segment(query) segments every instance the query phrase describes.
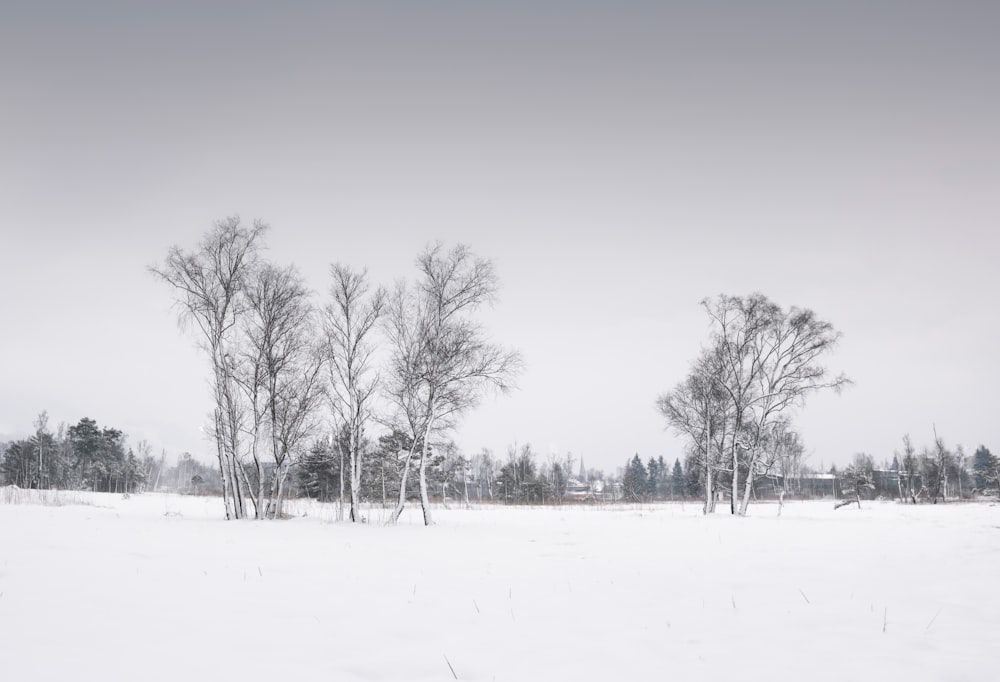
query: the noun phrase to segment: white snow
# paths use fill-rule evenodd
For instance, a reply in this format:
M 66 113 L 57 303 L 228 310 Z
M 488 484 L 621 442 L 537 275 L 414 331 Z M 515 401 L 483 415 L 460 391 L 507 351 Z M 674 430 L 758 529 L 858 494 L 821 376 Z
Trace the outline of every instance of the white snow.
M 282 522 L 225 522 L 218 499 L 147 494 L 133 497 L 75 495 L 101 506 L 0 504 L 0 662 L 5 680 L 454 680 L 486 680 L 803 680 L 995 680 L 995 647 L 1000 641 L 1000 506 L 981 503 L 910 507 L 880 502 L 833 511 L 831 502 L 786 504 L 779 519 L 776 506 L 757 504 L 750 518 L 703 517 L 694 503 L 596 509 L 587 507 L 436 509 L 437 526 L 423 527 L 414 508 L 394 527 L 332 523 L 333 508 L 308 502 L 292 506 L 305 516 Z

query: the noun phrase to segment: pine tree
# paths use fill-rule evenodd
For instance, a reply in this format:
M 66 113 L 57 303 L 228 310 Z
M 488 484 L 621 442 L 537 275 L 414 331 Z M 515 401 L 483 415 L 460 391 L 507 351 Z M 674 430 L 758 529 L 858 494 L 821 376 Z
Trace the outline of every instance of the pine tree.
M 704 467 L 699 466 L 698 456 L 695 454 L 691 454 L 686 457 L 684 470 L 686 473 L 683 480 L 683 488 L 681 488 L 685 497 L 697 498 L 701 495 L 704 489 Z
M 647 475 L 646 494 L 649 499 L 658 499 L 661 492 L 659 487 L 660 471 L 656 458 L 650 457 L 647 467 Z
M 317 440 L 299 461 L 296 470 L 297 482 L 301 489 L 309 496 L 323 502 L 334 501 L 337 497 L 337 492 L 339 488 L 339 461 L 327 444 Z
M 996 488 L 1000 483 L 1000 459 L 991 453 L 989 449 L 982 445 L 980 445 L 975 452 L 973 458 L 973 464 L 974 480 L 976 488 L 981 491 L 991 488 Z
M 647 469 L 637 453 L 628 463 L 626 467 L 622 482 L 624 499 L 630 501 L 641 501 L 646 490 L 648 478 Z
M 672 497 L 681 497 L 685 496 L 685 478 L 680 460 L 677 458 L 674 463 L 671 478 L 671 489 Z

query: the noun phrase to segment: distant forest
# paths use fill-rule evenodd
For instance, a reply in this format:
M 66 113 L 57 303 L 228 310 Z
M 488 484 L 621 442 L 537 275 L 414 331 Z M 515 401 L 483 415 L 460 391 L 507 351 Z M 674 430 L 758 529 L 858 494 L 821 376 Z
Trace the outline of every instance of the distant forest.
M 569 456 L 540 458 L 529 444 L 510 446 L 505 458 L 498 458 L 488 449 L 467 457 L 452 443 L 431 452 L 427 475 L 431 498 L 437 501 L 541 505 L 552 504 L 677 501 L 700 499 L 704 486 L 704 470 L 695 454 L 669 464 L 661 457 L 644 460 L 636 454 L 613 473 L 589 467 Z M 50 431 L 45 411 L 37 419 L 32 437 L 0 445 L 0 483 L 22 487 L 136 494 L 147 491 L 166 491 L 187 494 L 222 495 L 222 480 L 218 467 L 200 462 L 185 452 L 168 465 L 165 451 L 155 456 L 146 440 L 130 447 L 122 430 L 100 426 L 90 418 Z M 940 438 L 918 452 L 907 436 L 900 451 L 880 463 L 867 454 L 857 454 L 849 466 L 818 471 L 803 463 L 801 449 L 792 449 L 772 474 L 756 479 L 754 495 L 759 499 L 804 499 L 822 497 L 899 500 L 910 503 L 970 499 L 982 493 L 996 494 L 1000 473 L 1000 461 L 986 446 L 979 446 L 970 458 L 961 446 L 950 451 Z M 346 452 L 346 432 L 338 439 L 316 439 L 291 469 L 288 497 L 311 497 L 326 502 L 345 500 L 350 470 L 341 454 Z M 361 449 L 365 463 L 360 488 L 362 500 L 389 508 L 401 482 L 401 453 L 407 452 L 406 434 L 396 431 L 373 442 L 364 439 Z M 715 481 L 720 499 L 727 499 L 731 492 L 725 475 Z M 408 482 L 407 498 L 420 498 L 416 480 Z M 246 476 L 253 477 L 254 467 L 246 466 Z

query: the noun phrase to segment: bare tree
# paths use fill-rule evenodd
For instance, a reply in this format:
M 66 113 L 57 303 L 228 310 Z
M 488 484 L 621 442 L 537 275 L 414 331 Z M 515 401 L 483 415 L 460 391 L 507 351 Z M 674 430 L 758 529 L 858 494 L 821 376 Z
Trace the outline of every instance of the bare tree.
M 715 342 L 722 360 L 723 372 L 722 390 L 727 394 L 735 428 L 730 443 L 732 478 L 731 512 L 745 515 L 750 502 L 754 478 L 766 472 L 765 451 L 762 447 L 775 422 L 791 408 L 800 406 L 808 395 L 823 389 L 840 390 L 851 382 L 842 374 L 831 377 L 819 360 L 836 345 L 840 337 L 831 324 L 821 320 L 810 310 L 793 307 L 786 313 L 760 293 L 746 297 L 719 296 L 716 300 L 706 300 L 702 303 L 715 325 Z M 737 509 L 736 503 L 741 465 L 746 474 L 742 501 Z
M 908 433 L 903 438 L 903 452 L 900 458 L 901 474 L 901 478 L 905 478 L 906 482 L 906 497 L 915 505 L 918 492 L 915 488 L 915 480 L 918 468 L 918 461 L 915 448 Z
M 949 449 L 945 446 L 943 439 L 939 436 L 936 429 L 936 425 L 933 426 L 934 440 L 934 448 L 933 453 L 934 465 L 932 470 L 936 475 L 936 480 L 933 482 L 932 487 L 934 501 L 936 503 L 938 492 L 942 498 L 942 501 L 947 502 L 948 498 L 947 490 L 948 480 L 948 470 L 952 465 L 952 454 Z
M 243 349 L 239 356 L 240 361 L 233 373 L 248 402 L 251 419 L 247 432 L 255 480 L 250 481 L 242 465 L 239 470 L 258 519 L 272 518 L 278 515 L 291 455 L 310 432 L 310 420 L 321 394 L 319 377 L 322 361 L 314 340 L 314 314 L 309 292 L 301 277 L 293 267 L 280 268 L 265 262 L 254 273 L 247 285 L 247 308 L 243 320 Z
M 215 438 L 223 487 L 223 496 L 227 519 L 245 518 L 247 512 L 240 481 L 242 472 L 239 462 L 240 438 L 245 416 L 234 383 L 233 371 L 234 365 L 230 353 L 237 321 L 245 305 L 245 283 L 257 265 L 262 240 L 268 226 L 256 220 L 251 227 L 245 227 L 237 216 L 220 221 L 203 237 L 197 249 L 191 253 L 173 246 L 163 266 L 150 268 L 151 272 L 173 288 L 182 321 L 193 321 L 201 335 L 201 344 L 209 356 L 212 368 L 215 406 L 212 432 Z
M 47 411 L 43 410 L 37 417 L 33 424 L 35 428 L 35 433 L 31 441 L 38 453 L 37 467 L 38 469 L 37 488 L 41 489 L 50 487 L 49 477 L 46 472 L 46 456 L 52 453 L 46 453 L 45 447 L 48 441 L 52 440 L 48 427 L 49 420 Z
M 317 425 L 314 419 L 323 395 L 321 373 L 323 362 L 322 354 L 318 348 L 311 347 L 300 358 L 295 371 L 289 372 L 276 383 L 272 403 L 272 434 L 275 469 L 268 507 L 269 516 L 275 518 L 280 517 L 288 474 L 294 461 L 304 453 L 309 438 L 314 435 Z
M 775 444 L 775 455 L 777 462 L 777 473 L 782 477 L 782 492 L 797 491 L 802 472 L 803 460 L 805 456 L 805 448 L 798 433 L 794 431 L 786 424 Z M 797 482 L 790 485 L 791 481 Z
M 783 506 L 784 496 L 788 492 L 789 480 L 794 476 L 798 476 L 804 451 L 804 447 L 799 434 L 794 431 L 788 419 L 779 419 L 773 425 L 767 437 L 765 445 L 762 449 L 763 453 L 761 469 L 768 474 L 774 476 L 781 476 L 781 486 L 779 492 L 779 516 Z
M 421 503 L 425 525 L 432 522 L 426 480 L 426 472 L 431 436 L 454 427 L 461 416 L 476 405 L 483 389 L 489 385 L 505 393 L 521 365 L 520 355 L 488 342 L 484 330 L 470 317 L 480 306 L 493 301 L 498 285 L 492 262 L 475 256 L 464 244 L 447 250 L 439 243 L 426 249 L 416 260 L 420 276 L 413 290 L 400 283 L 390 303 L 387 327 L 393 353 L 390 365 L 388 394 L 411 438 L 410 449 L 404 460 L 399 500 L 392 519 L 397 520 L 405 503 L 406 480 L 413 456 L 419 453 L 418 469 Z
M 477 485 L 478 497 L 478 501 L 482 501 L 483 484 L 485 483 L 487 496 L 492 502 L 493 498 L 493 486 L 498 474 L 498 466 L 491 450 L 487 448 L 483 448 L 480 453 L 473 455 L 471 463 Z
M 375 347 L 371 342 L 371 336 L 384 310 L 387 296 L 382 287 L 371 293 L 366 271 L 356 272 L 344 265 L 333 264 L 330 271 L 333 281 L 330 292 L 332 301 L 324 310 L 324 347 L 329 377 L 328 392 L 339 429 L 347 430 L 347 460 L 350 479 L 350 521 L 360 521 L 360 506 L 362 463 L 361 446 L 366 425 L 372 418 L 372 404 L 379 381 L 378 375 L 372 377 L 372 360 Z
M 957 488 L 957 492 L 959 499 L 964 499 L 964 493 L 962 481 L 963 477 L 966 473 L 966 466 L 967 456 L 963 447 L 960 443 L 956 448 L 952 462 L 955 470 Z
M 704 497 L 703 514 L 715 512 L 716 472 L 720 465 L 720 460 L 727 433 L 731 428 L 731 416 L 728 412 L 727 396 L 722 390 L 722 369 L 721 358 L 715 349 L 705 350 L 693 367 L 687 379 L 676 386 L 671 392 L 661 395 L 657 400 L 657 409 L 677 433 L 688 437 L 692 455 L 704 470 Z
M 867 494 L 875 489 L 873 475 L 874 461 L 872 457 L 863 453 L 859 453 L 854 456 L 853 462 L 845 469 L 842 479 L 844 486 L 842 492 L 845 499 L 835 504 L 834 510 L 855 503 L 861 509 L 862 493 Z

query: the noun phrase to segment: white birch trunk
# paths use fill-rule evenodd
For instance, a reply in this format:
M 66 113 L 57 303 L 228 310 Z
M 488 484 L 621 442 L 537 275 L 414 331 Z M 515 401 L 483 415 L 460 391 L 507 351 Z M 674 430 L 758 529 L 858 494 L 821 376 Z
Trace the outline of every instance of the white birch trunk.
M 232 482 L 229 475 L 229 469 L 227 459 L 225 455 L 225 448 L 222 427 L 221 410 L 217 407 L 215 411 L 215 429 L 217 452 L 220 473 L 223 485 L 223 500 L 225 509 L 226 519 L 231 520 L 235 518 L 235 512 L 232 501 Z M 162 468 L 162 459 L 160 469 L 157 474 L 157 481 L 154 487 L 154 491 L 158 487 L 160 472 Z
M 419 485 L 424 524 L 428 526 L 433 523 L 431 515 L 426 479 L 426 463 L 429 444 L 429 438 L 435 418 L 434 400 L 431 400 L 431 406 L 429 410 L 428 418 L 422 444 L 419 466 Z
M 714 483 L 713 480 L 711 458 L 711 429 L 709 425 L 706 430 L 705 457 L 705 501 L 703 509 L 703 514 L 707 514 L 714 513 L 715 509 Z
M 419 485 L 422 513 L 425 526 L 432 525 L 431 511 L 429 505 L 429 499 L 426 478 L 426 444 L 421 453 L 419 463 Z
M 353 522 L 361 522 L 360 505 L 360 489 L 361 467 L 360 446 L 357 427 L 352 427 L 350 437 L 350 520 Z
M 731 514 L 735 515 L 737 512 L 737 495 L 739 480 L 738 444 L 734 433 L 732 448 L 732 480 L 730 500 Z
M 404 509 L 406 497 L 406 488 L 411 461 L 414 453 L 412 445 L 404 461 L 404 466 L 402 471 L 397 505 L 391 517 L 391 522 L 396 524 Z
M 339 521 L 343 520 L 344 516 L 343 510 L 344 506 L 345 482 L 344 479 L 344 456 L 342 446 L 338 444 L 339 462 L 339 490 L 338 505 L 337 520 Z
M 754 475 L 753 471 L 755 464 L 753 457 L 749 463 L 748 474 L 744 483 L 744 490 L 742 500 L 739 509 L 739 516 L 746 516 L 750 501 L 753 489 Z

